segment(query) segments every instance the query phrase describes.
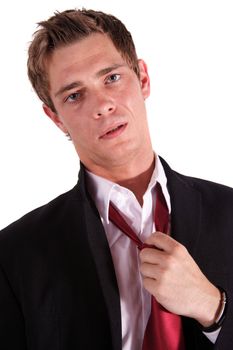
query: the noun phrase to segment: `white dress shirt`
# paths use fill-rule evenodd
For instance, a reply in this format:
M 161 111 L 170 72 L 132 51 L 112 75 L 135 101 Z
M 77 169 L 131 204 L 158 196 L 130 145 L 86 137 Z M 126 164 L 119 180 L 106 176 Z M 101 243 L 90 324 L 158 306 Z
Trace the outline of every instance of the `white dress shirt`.
M 170 197 L 167 188 L 167 181 L 165 173 L 159 158 L 156 156 L 156 165 L 147 189 L 143 197 L 143 205 L 141 207 L 134 194 L 130 190 L 87 171 L 87 182 L 88 190 L 94 201 L 98 210 L 104 227 L 111 252 L 117 279 L 120 295 L 122 331 L 122 350 L 142 350 L 143 337 L 150 313 L 151 305 L 151 295 L 143 288 L 141 275 L 139 271 L 139 260 L 138 249 L 134 242 L 117 228 L 108 218 L 109 204 L 110 200 L 116 206 L 121 214 L 134 231 L 139 237 L 141 241 L 145 241 L 156 229 L 154 222 L 154 211 L 156 198 L 155 191 L 155 186 L 158 181 L 160 183 L 170 214 L 171 210 L 171 206 Z M 215 342 L 218 334 L 210 341 Z

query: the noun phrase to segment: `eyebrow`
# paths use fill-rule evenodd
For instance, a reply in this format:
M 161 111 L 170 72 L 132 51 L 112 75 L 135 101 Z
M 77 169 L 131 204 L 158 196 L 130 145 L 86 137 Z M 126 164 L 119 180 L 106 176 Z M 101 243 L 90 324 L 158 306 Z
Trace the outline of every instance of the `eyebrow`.
M 55 98 L 56 97 L 64 93 L 65 92 L 75 88 L 79 87 L 83 85 L 82 81 L 77 81 L 70 83 L 61 87 L 55 94 Z M 105 75 L 118 68 L 125 66 L 125 64 L 115 64 L 111 66 L 106 68 L 102 69 L 96 73 L 96 77 L 98 78 Z
M 82 85 L 81 81 L 75 81 L 77 82 L 73 82 L 69 84 L 63 86 L 55 93 L 55 97 L 56 97 L 64 93 L 65 92 L 70 90 L 81 86 Z
M 100 77 L 111 72 L 112 71 L 118 68 L 125 66 L 125 64 L 116 64 L 114 65 L 103 69 L 98 72 L 97 72 L 96 76 L 99 77 Z

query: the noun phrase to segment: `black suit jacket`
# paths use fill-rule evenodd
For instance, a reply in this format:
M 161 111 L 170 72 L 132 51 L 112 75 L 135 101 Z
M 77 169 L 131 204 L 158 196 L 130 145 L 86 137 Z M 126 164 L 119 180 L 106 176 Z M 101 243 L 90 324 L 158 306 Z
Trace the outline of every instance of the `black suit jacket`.
M 4 229 L 0 234 L 0 350 L 7 350 L 121 350 L 121 323 L 119 293 L 111 255 L 106 237 L 96 207 L 86 191 L 84 170 L 81 166 L 78 184 L 71 190 L 42 207 L 38 208 Z M 162 161 L 167 177 L 172 209 L 171 226 L 172 236 L 186 247 L 204 273 L 214 284 L 222 287 L 227 291 L 228 301 L 227 315 L 215 346 L 204 336 L 196 322 L 188 318 L 182 318 L 187 350 L 213 349 L 228 350 L 233 349 L 233 302 L 232 298 L 233 284 L 233 189 L 206 181 L 181 175 L 171 170 L 166 163 Z

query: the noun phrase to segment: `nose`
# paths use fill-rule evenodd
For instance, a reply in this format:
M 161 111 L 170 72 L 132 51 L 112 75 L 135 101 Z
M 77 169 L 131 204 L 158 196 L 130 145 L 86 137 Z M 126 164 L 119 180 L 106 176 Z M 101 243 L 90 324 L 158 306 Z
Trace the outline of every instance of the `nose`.
M 99 94 L 95 96 L 94 107 L 93 111 L 93 115 L 95 119 L 99 119 L 101 117 L 110 115 L 114 112 L 116 108 L 115 103 L 111 97 L 105 94 Z

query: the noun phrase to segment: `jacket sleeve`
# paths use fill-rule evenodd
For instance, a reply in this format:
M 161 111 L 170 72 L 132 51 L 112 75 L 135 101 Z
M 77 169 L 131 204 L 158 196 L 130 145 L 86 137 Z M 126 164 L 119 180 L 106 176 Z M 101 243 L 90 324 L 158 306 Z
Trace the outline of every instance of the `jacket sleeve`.
M 233 327 L 233 296 L 231 291 L 230 290 L 226 290 L 227 294 L 227 304 L 226 317 L 224 321 L 219 335 L 215 344 L 215 345 L 214 349 L 219 350 L 226 350 L 233 349 L 233 331 L 232 333 Z
M 4 272 L 0 266 L 0 349 L 9 350 L 27 350 L 26 342 L 24 322 L 22 312 L 16 298 Z

